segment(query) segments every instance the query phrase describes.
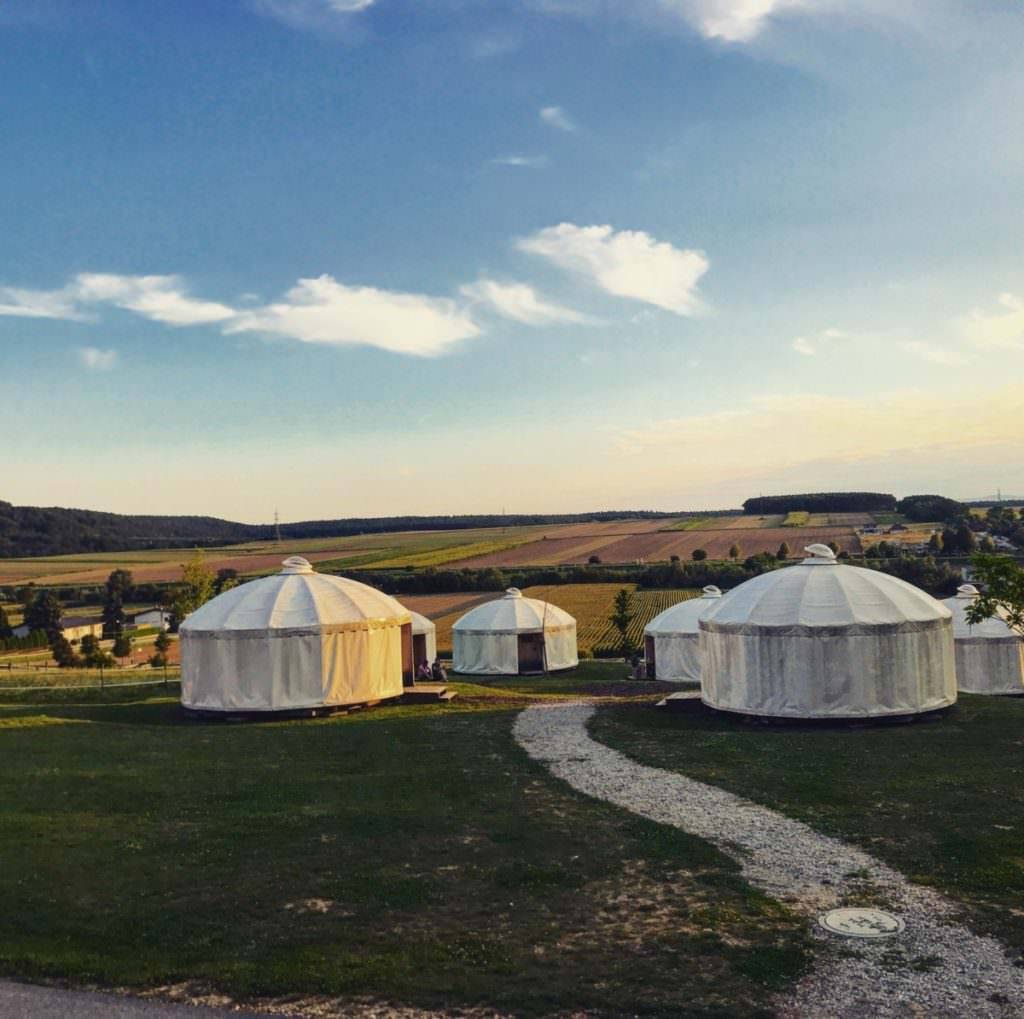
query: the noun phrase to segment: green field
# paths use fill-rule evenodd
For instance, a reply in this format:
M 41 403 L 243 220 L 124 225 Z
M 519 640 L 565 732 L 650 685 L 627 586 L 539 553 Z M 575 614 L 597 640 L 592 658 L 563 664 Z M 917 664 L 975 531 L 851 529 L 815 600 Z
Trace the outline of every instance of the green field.
M 782 522 L 781 526 L 798 528 L 808 526 L 812 517 L 807 511 L 790 511 Z M 825 514 L 826 520 L 824 521 L 827 525 L 827 514 Z
M 0 707 L 0 973 L 11 977 L 137 989 L 177 985 L 242 1000 L 300 995 L 347 996 L 423 1008 L 477 1007 L 531 1017 L 586 1010 L 604 1016 L 767 1016 L 766 995 L 799 975 L 809 947 L 799 921 L 742 881 L 736 863 L 706 843 L 575 794 L 528 759 L 510 737 L 515 711 L 545 690 L 543 682 L 514 681 L 521 691 L 461 684 L 453 705 L 386 708 L 333 719 L 229 725 L 186 722 L 172 698 L 95 692 Z M 592 663 L 558 688 L 593 692 L 622 677 L 622 667 Z

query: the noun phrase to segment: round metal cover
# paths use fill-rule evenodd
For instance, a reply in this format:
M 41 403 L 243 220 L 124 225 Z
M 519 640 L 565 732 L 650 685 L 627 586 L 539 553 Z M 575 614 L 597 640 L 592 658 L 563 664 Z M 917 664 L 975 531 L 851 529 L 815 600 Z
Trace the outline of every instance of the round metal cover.
M 857 907 L 832 910 L 819 918 L 820 925 L 832 933 L 851 937 L 866 938 L 886 938 L 902 932 L 905 927 L 904 920 L 878 909 Z

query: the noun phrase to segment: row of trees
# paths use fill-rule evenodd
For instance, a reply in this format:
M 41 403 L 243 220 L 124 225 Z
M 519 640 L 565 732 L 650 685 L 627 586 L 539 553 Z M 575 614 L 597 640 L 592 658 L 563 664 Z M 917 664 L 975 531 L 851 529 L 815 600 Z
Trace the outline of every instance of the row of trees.
M 828 493 L 808 493 L 772 496 L 762 496 L 745 500 L 743 504 L 744 512 L 749 515 L 768 515 L 802 511 L 810 513 L 851 512 L 891 512 L 897 509 L 897 500 L 893 494 L 873 492 L 832 492 Z

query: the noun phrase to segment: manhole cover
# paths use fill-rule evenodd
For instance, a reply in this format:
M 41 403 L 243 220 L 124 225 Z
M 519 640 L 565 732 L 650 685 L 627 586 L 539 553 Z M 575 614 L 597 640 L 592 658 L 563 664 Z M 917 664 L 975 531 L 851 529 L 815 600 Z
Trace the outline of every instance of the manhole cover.
M 866 938 L 883 938 L 892 936 L 904 930 L 905 924 L 902 919 L 877 909 L 867 908 L 841 908 L 829 912 L 819 918 L 820 925 L 832 933 L 853 937 Z

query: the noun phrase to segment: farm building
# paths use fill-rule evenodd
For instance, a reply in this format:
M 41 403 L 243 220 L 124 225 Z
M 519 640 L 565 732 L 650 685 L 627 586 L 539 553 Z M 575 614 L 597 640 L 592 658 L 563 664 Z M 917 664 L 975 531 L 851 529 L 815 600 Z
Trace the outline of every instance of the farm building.
M 246 583 L 222 593 L 188 616 L 181 627 L 182 704 L 190 709 L 218 712 L 266 712 L 300 710 L 373 702 L 402 695 L 404 683 L 412 681 L 412 630 L 410 614 L 394 599 L 366 585 L 335 576 L 316 573 L 308 561 L 298 556 L 286 559 L 279 574 Z
M 761 575 L 736 587 L 701 619 L 702 700 L 713 708 L 763 716 L 813 719 L 882 717 L 913 714 L 947 707 L 957 697 L 951 612 L 940 602 L 906 582 L 877 571 L 840 564 L 828 546 L 814 544 L 804 550 L 810 554 L 800 564 Z
M 503 597 L 471 609 L 452 625 L 453 667 L 457 673 L 508 675 L 537 673 L 575 667 L 578 663 L 575 619 L 562 609 L 544 601 L 524 597 L 518 589 L 510 587 Z
M 699 619 L 718 603 L 723 594 L 717 586 L 710 585 L 703 588 L 703 596 L 680 602 L 657 615 L 646 627 L 644 633 L 645 659 L 648 678 L 672 682 L 699 682 L 701 677 L 699 642 Z
M 428 618 L 418 613 L 410 611 L 412 629 L 413 651 L 413 661 L 418 664 L 424 661 L 432 663 L 437 658 L 436 641 L 436 628 L 434 623 Z
M 136 613 L 132 618 L 132 625 L 137 628 L 148 627 L 153 627 L 160 628 L 165 630 L 169 628 L 170 622 L 170 613 L 166 611 L 156 608 L 152 608 Z
M 102 621 L 94 619 L 79 617 L 62 617 L 62 634 L 72 644 L 78 643 L 83 637 L 91 635 L 101 638 L 103 627 Z M 25 637 L 29 635 L 28 625 L 23 624 L 13 628 L 12 632 L 15 637 Z
M 1024 694 L 1024 638 L 1017 634 L 1000 618 L 993 617 L 976 624 L 968 623 L 966 616 L 967 610 L 978 597 L 978 589 L 972 584 L 962 584 L 956 594 L 942 603 L 951 611 L 953 619 L 957 684 L 961 692 L 983 694 Z

